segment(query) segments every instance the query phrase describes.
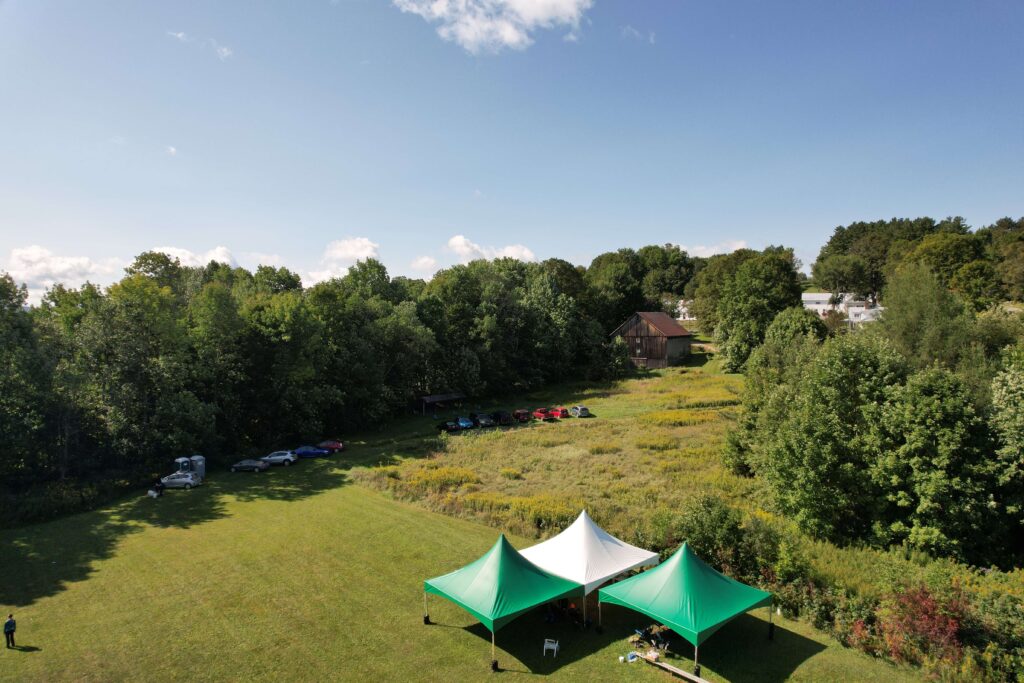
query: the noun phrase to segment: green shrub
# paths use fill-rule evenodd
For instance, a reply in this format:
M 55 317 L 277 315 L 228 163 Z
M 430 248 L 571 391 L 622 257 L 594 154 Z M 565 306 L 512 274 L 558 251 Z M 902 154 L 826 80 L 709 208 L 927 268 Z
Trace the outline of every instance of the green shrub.
M 690 409 L 667 410 L 655 411 L 642 416 L 640 420 L 645 423 L 656 426 L 679 427 L 696 425 L 714 421 L 720 419 L 720 413 L 713 410 L 701 409 L 694 410 Z
M 688 401 L 679 406 L 679 408 L 689 409 L 716 408 L 735 406 L 742 404 L 740 398 L 726 398 L 728 399 L 706 400 Z
M 407 481 L 408 489 L 438 493 L 452 489 L 468 483 L 478 483 L 479 479 L 474 471 L 464 467 L 442 466 L 425 466 L 411 474 Z
M 531 497 L 513 498 L 510 508 L 511 515 L 520 520 L 531 524 L 539 531 L 547 529 L 565 527 L 575 519 L 584 505 L 582 499 L 568 499 L 547 495 L 540 495 Z
M 657 451 L 662 451 L 671 450 L 677 448 L 679 444 L 679 438 L 668 436 L 649 436 L 639 439 L 636 443 L 637 447 L 648 450 Z

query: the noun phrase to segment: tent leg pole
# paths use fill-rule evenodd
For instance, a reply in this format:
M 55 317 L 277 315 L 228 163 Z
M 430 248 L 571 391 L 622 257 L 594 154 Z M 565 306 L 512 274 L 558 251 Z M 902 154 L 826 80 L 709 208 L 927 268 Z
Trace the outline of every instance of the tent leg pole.
M 773 603 L 769 603 L 769 618 L 768 639 L 773 641 L 775 626 L 773 622 L 773 617 L 774 607 Z
M 699 677 L 701 673 L 701 668 L 698 662 L 699 647 L 695 646 L 694 660 L 695 666 L 694 671 L 694 675 Z
M 583 600 L 583 626 L 585 630 L 587 626 L 587 606 L 588 596 L 584 593 Z
M 495 644 L 495 634 L 492 630 L 492 655 L 491 668 L 492 672 L 498 672 L 498 663 L 496 659 Z
M 424 608 L 423 621 L 424 625 L 428 625 L 431 623 L 429 617 L 428 609 L 427 604 L 427 594 L 424 590 Z

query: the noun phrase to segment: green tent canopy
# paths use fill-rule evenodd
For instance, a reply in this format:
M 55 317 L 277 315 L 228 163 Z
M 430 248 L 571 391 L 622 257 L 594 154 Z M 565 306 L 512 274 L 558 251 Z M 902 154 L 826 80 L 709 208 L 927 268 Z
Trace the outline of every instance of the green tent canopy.
M 620 582 L 599 590 L 599 603 L 618 604 L 642 613 L 669 627 L 697 647 L 731 619 L 751 609 L 771 604 L 773 594 L 752 587 L 725 576 L 705 563 L 685 543 L 674 555 L 657 567 Z
M 425 581 L 425 591 L 442 596 L 460 606 L 482 622 L 493 633 L 523 613 L 538 605 L 565 597 L 583 595 L 583 588 L 580 584 L 549 574 L 526 559 L 501 535 L 492 548 L 484 555 L 469 565 L 448 574 Z

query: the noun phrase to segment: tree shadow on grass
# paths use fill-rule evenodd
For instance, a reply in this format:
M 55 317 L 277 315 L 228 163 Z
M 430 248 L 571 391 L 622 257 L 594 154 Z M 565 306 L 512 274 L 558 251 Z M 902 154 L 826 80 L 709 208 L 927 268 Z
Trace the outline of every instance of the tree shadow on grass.
M 773 640 L 768 640 L 768 623 L 749 614 L 744 614 L 730 622 L 701 645 L 699 658 L 701 666 L 735 683 L 778 683 L 789 680 L 802 663 L 825 649 L 824 645 L 776 624 Z M 673 633 L 669 638 L 671 646 L 663 661 L 686 671 L 693 671 L 693 648 L 691 643 Z M 641 617 L 637 629 L 649 625 L 651 621 Z
M 225 517 L 229 514 L 227 504 L 231 498 L 244 502 L 259 500 L 291 501 L 304 499 L 349 483 L 349 479 L 334 459 L 307 459 L 289 467 L 276 467 L 264 473 L 239 473 L 211 472 L 202 486 L 188 491 L 178 489 L 166 491 L 162 498 L 152 499 L 143 492 L 112 506 L 43 523 L 0 531 L 4 580 L 0 584 L 0 604 L 20 608 L 63 591 L 69 584 L 84 580 L 95 570 L 94 563 L 112 556 L 122 538 L 150 527 L 171 528 L 188 528 Z

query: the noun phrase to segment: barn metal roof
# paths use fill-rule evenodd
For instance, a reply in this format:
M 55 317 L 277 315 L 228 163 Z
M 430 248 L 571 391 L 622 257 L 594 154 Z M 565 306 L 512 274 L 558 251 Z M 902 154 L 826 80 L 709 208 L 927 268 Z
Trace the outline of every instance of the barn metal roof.
M 692 336 L 691 332 L 687 330 L 668 314 L 661 312 L 638 312 L 637 314 L 649 323 L 666 337 Z

